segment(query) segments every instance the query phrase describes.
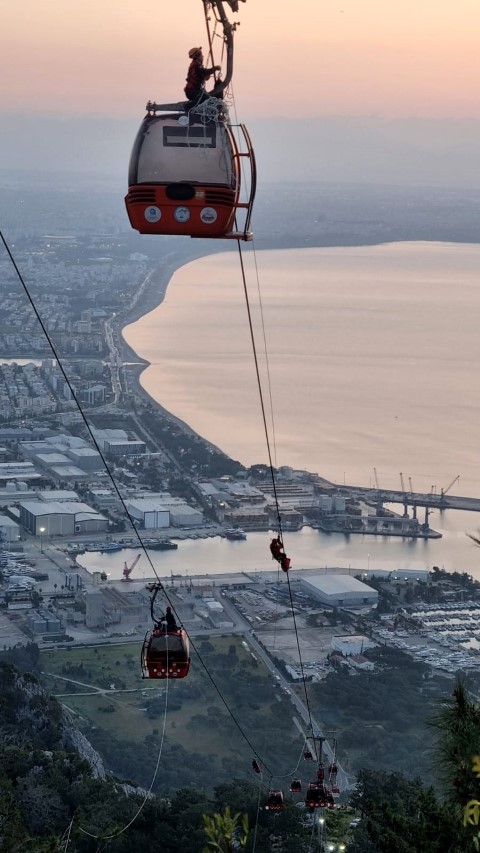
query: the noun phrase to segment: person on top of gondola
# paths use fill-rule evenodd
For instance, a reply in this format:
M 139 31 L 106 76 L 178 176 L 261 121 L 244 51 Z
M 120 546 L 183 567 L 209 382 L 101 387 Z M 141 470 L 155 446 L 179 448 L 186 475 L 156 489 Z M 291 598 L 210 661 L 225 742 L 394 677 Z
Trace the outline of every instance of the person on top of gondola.
M 217 65 L 210 68 L 205 68 L 203 63 L 204 59 L 201 47 L 194 47 L 189 50 L 188 55 L 191 61 L 187 72 L 186 85 L 184 89 L 186 97 L 194 104 L 198 104 L 207 99 L 209 95 L 205 90 L 205 81 L 217 71 L 221 71 L 221 67 Z
M 178 627 L 176 623 L 175 617 L 170 606 L 167 606 L 165 616 L 161 618 L 162 623 L 164 623 L 167 633 L 172 632 L 178 632 Z
M 279 562 L 283 571 L 287 571 L 290 567 L 291 560 L 287 557 L 284 550 L 283 542 L 279 536 L 272 539 L 270 545 L 270 550 L 272 555 L 272 559 L 274 559 Z

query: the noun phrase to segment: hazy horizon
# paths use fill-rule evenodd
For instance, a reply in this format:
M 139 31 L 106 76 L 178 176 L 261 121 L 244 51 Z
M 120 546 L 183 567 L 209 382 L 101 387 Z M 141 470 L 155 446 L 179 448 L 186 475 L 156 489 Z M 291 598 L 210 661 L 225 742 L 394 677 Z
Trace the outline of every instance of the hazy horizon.
M 245 117 L 255 146 L 261 182 L 294 181 L 385 184 L 411 186 L 480 187 L 480 175 L 477 168 L 480 143 L 480 119 L 387 119 L 376 116 L 334 116 L 321 118 L 276 118 L 262 119 Z M 144 111 L 139 104 L 138 117 L 123 118 L 86 116 L 0 113 L 0 132 L 2 139 L 0 177 L 4 183 L 11 171 L 38 172 L 38 178 L 49 172 L 88 173 L 125 184 L 131 147 Z
M 341 4 L 321 4 L 316 0 L 305 0 L 298 11 L 275 0 L 246 0 L 230 18 L 241 24 L 235 31 L 234 74 L 228 94 L 232 120 L 247 123 L 255 145 L 260 182 L 291 180 L 458 187 L 480 186 L 477 164 L 480 141 L 480 61 L 476 39 L 480 24 L 480 7 L 471 0 L 439 0 L 365 1 L 360 5 L 347 0 Z M 47 4 L 24 0 L 20 5 L 4 4 L 0 42 L 0 64 L 6 84 L 0 93 L 0 178 L 13 170 L 94 174 L 126 183 L 129 154 L 148 99 L 165 102 L 182 100 L 190 46 L 207 44 L 203 0 L 187 0 L 175 5 L 146 0 L 142 3 L 87 0 L 52 0 Z M 214 40 L 216 62 L 220 61 L 223 44 L 218 32 Z
M 234 90 L 239 116 L 263 117 L 286 113 L 299 116 L 352 115 L 478 117 L 480 105 L 480 63 L 478 49 L 480 6 L 473 0 L 405 0 L 385 4 L 382 0 L 365 0 L 360 4 L 347 0 L 334 4 L 305 0 L 298 8 L 275 0 L 248 0 L 240 5 L 238 15 L 228 14 L 242 25 L 235 32 Z M 162 102 L 182 99 L 190 46 L 207 44 L 202 0 L 188 0 L 175 4 L 144 0 L 141 4 L 114 0 L 49 0 L 48 4 L 32 0 L 22 0 L 22 4 L 3 4 L 0 61 L 4 66 L 3 80 L 8 81 L 0 93 L 0 113 L 21 107 L 26 111 L 47 112 L 57 108 L 72 114 L 122 115 L 133 113 L 139 103 L 151 99 Z M 216 39 L 217 61 L 222 48 L 221 39 Z

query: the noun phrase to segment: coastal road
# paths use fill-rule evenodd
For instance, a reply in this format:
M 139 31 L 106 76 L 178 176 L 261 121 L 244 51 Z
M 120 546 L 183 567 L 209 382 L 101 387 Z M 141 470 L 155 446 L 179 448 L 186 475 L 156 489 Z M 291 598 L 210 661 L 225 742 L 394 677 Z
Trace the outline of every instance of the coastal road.
M 120 351 L 115 342 L 115 336 L 118 332 L 120 324 L 124 320 L 118 312 L 114 312 L 104 323 L 104 329 L 105 337 L 109 353 L 109 366 L 111 377 L 112 389 L 114 396 L 114 406 L 120 403 L 123 393 L 121 381 L 121 372 L 123 368 L 123 360 Z M 158 271 L 156 267 L 149 271 L 143 280 L 128 307 L 129 314 L 134 309 L 137 304 L 143 297 L 153 275 Z
M 122 395 L 122 391 L 120 377 L 120 371 L 123 363 L 122 362 L 119 351 L 115 343 L 112 324 L 117 315 L 114 311 L 111 317 L 105 321 L 104 326 L 105 337 L 109 353 L 109 366 L 111 378 L 112 389 L 114 396 L 113 404 L 118 405 Z

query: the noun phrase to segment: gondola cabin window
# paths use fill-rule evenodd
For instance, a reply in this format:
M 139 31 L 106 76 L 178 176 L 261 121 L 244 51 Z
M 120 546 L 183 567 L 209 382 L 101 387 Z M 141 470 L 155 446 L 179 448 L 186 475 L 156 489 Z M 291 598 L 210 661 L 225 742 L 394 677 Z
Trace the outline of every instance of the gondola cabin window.
M 186 182 L 235 187 L 236 180 L 232 164 L 233 153 L 228 134 L 224 126 L 213 122 L 207 126 L 201 125 L 184 127 L 179 125 L 177 116 L 169 117 L 158 116 L 149 118 L 145 123 L 137 143 L 136 154 L 132 158 L 129 185 L 162 184 Z
M 163 127 L 163 145 L 166 147 L 180 147 L 189 148 L 191 147 L 216 148 L 216 125 L 213 124 L 208 127 L 203 126 L 199 127 Z
M 174 660 L 179 654 L 183 656 L 184 650 L 181 634 L 167 634 L 163 633 L 152 637 L 150 648 L 150 656 L 153 658 L 157 657 L 164 658 L 166 654 L 173 656 Z

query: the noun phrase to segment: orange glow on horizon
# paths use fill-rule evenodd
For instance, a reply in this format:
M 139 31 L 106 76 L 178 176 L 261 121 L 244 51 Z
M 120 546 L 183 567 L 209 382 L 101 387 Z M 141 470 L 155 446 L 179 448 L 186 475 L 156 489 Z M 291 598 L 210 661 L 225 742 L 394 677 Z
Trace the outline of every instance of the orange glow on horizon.
M 240 6 L 236 45 L 234 91 L 241 116 L 344 115 L 378 114 L 383 116 L 480 117 L 480 62 L 477 45 L 480 22 L 480 7 L 477 0 L 421 0 L 365 0 L 361 4 L 356 0 L 306 0 L 297 6 L 272 0 L 249 0 Z M 25 0 L 2 9 L 1 57 L 4 81 L 9 80 L 0 97 L 0 110 L 107 114 L 122 116 L 139 115 L 147 98 L 166 101 L 182 99 L 188 48 L 195 43 L 206 45 L 202 0 L 184 0 L 180 5 L 158 0 L 72 0 Z

